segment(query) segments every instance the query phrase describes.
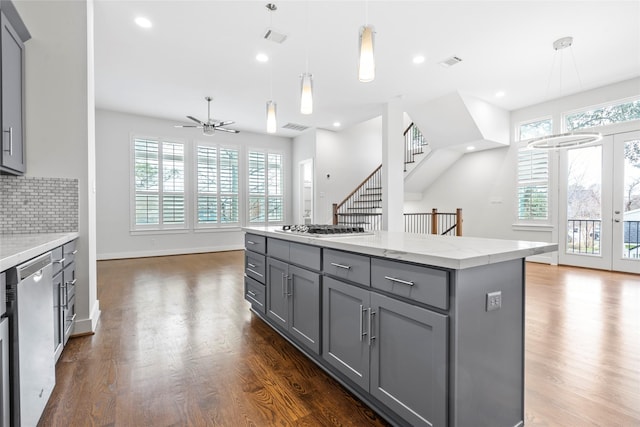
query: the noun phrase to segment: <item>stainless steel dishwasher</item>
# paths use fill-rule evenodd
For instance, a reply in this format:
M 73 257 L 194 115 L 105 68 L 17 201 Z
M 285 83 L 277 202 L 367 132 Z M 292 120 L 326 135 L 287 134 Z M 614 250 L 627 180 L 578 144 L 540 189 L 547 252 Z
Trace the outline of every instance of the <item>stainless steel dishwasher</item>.
M 7 312 L 9 319 L 10 341 L 11 401 L 11 425 L 15 427 L 22 426 L 36 426 L 55 385 L 55 363 L 51 349 L 54 339 L 51 312 L 53 306 L 51 253 L 49 252 L 8 271 L 7 278 Z

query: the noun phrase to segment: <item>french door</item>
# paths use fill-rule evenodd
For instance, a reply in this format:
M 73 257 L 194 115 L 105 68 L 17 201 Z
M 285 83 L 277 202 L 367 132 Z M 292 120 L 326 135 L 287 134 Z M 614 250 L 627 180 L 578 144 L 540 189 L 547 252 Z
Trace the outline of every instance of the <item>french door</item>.
M 560 153 L 560 191 L 559 262 L 563 264 L 602 269 L 640 273 L 640 130 L 607 136 L 598 144 L 566 150 Z

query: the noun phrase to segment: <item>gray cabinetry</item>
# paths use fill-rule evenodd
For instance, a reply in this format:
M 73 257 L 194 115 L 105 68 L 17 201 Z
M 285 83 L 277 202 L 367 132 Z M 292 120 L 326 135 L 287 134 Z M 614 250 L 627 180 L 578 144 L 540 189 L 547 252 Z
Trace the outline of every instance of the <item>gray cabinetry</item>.
M 354 383 L 387 406 L 395 413 L 414 426 L 445 425 L 447 417 L 447 316 L 330 278 L 325 278 L 323 302 L 323 359 Z
M 1 65 L 0 77 L 1 81 L 0 123 L 1 127 L 0 172 L 20 175 L 25 172 L 25 156 L 23 130 L 23 94 L 24 86 L 23 82 L 24 74 L 24 43 L 14 25 L 20 26 L 20 32 L 24 34 L 27 31 L 11 3 L 3 1 L 0 16 L 1 29 L 0 33 Z M 13 24 L 12 20 L 18 22 Z
M 244 292 L 246 300 L 251 303 L 253 309 L 261 313 L 265 314 L 265 306 L 266 260 L 266 237 L 248 233 L 245 236 L 245 287 Z
M 75 316 L 75 290 L 76 286 L 75 263 L 76 247 L 77 241 L 74 240 L 62 246 L 52 250 L 52 269 L 53 279 L 52 284 L 53 298 L 54 354 L 55 360 L 58 360 L 64 347 L 73 331 Z
M 320 274 L 271 258 L 267 258 L 266 269 L 267 273 L 266 294 L 266 315 L 277 325 L 290 334 L 298 342 L 304 345 L 316 353 L 320 351 Z
M 9 333 L 8 324 L 9 320 L 6 316 L 6 276 L 4 272 L 0 272 L 0 426 L 10 426 L 10 404 L 9 361 Z

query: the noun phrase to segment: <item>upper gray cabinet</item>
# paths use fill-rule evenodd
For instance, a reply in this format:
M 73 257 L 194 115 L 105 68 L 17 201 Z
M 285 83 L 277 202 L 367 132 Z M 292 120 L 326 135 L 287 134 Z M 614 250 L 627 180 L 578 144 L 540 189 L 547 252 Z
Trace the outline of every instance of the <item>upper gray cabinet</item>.
M 0 38 L 1 59 L 0 74 L 1 83 L 0 88 L 0 127 L 2 131 L 0 153 L 0 172 L 8 174 L 21 175 L 25 173 L 24 118 L 24 42 L 30 38 L 29 34 L 12 3 L 7 1 L 0 1 L 0 21 L 1 25 Z

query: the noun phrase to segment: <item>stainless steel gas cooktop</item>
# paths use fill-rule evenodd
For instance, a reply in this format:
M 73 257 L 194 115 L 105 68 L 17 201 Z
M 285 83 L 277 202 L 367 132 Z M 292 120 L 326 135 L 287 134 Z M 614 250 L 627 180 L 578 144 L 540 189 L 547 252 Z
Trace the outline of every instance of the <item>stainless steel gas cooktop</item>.
M 305 225 L 285 225 L 280 229 L 273 230 L 275 231 L 288 234 L 305 235 L 313 237 L 344 237 L 366 235 L 373 235 L 374 233 L 360 226 L 338 225 L 314 224 L 307 224 Z

